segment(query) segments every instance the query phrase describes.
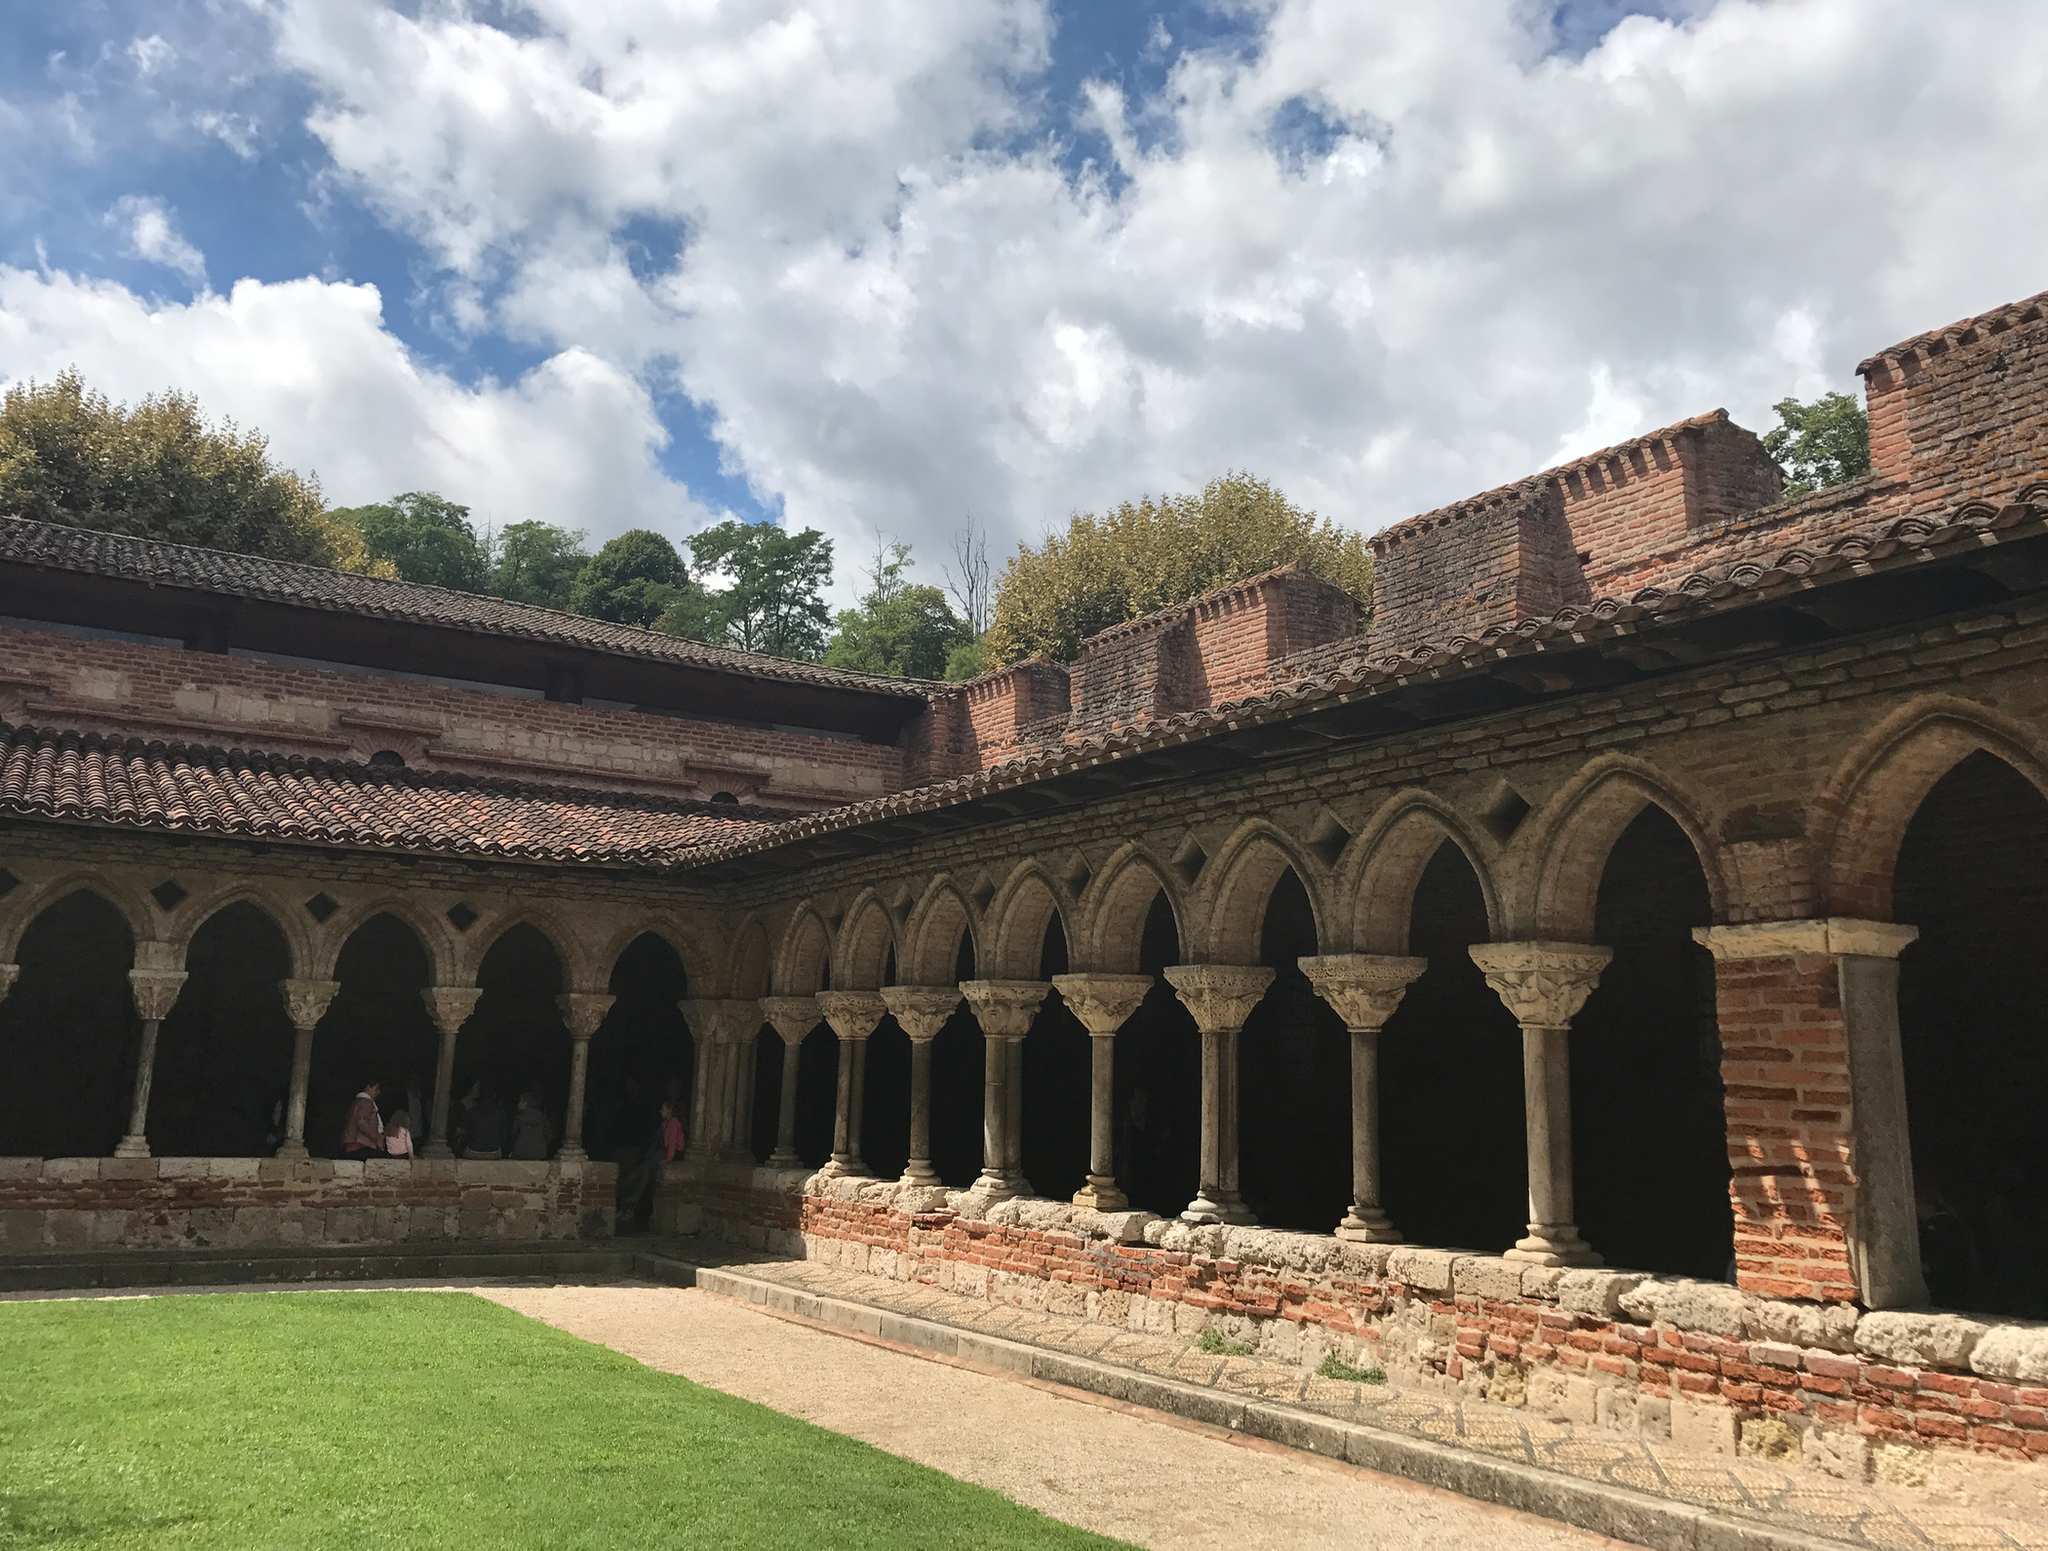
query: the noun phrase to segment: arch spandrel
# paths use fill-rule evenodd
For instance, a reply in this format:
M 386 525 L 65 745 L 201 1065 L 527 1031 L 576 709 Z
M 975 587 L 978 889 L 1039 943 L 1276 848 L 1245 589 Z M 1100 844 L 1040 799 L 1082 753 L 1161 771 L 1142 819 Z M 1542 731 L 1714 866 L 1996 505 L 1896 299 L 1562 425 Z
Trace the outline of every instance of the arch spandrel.
M 1135 841 L 1120 847 L 1096 874 L 1076 907 L 1083 942 L 1069 941 L 1075 968 L 1104 973 L 1134 973 L 1139 970 L 1146 915 L 1156 895 L 1164 895 L 1173 914 L 1177 934 L 1183 945 L 1190 941 L 1190 908 L 1184 893 L 1173 883 L 1171 868 Z
M 1690 839 L 1707 882 L 1714 920 L 1730 920 L 1729 868 L 1705 815 L 1707 808 L 1665 772 L 1633 756 L 1606 755 L 1589 762 L 1522 826 L 1529 839 L 1510 846 L 1505 874 L 1509 887 L 1507 922 L 1512 935 L 1566 942 L 1592 942 L 1599 887 L 1615 842 L 1647 805 L 1659 806 Z
M 1501 847 L 1447 802 L 1430 793 L 1410 788 L 1385 801 L 1348 848 L 1332 888 L 1333 921 L 1340 924 L 1348 917 L 1352 943 L 1326 949 L 1392 955 L 1407 954 L 1415 893 L 1431 860 L 1446 841 L 1458 847 L 1472 868 L 1484 900 L 1490 934 L 1498 938 L 1504 921 L 1497 875 Z
M 2003 761 L 2048 797 L 2048 761 L 2034 732 L 1982 705 L 1949 696 L 1931 696 L 1903 707 L 1882 719 L 1837 766 L 1815 801 L 1811 826 L 1824 914 L 1879 920 L 1892 920 L 1894 871 L 1907 828 L 1936 783 L 1964 760 L 1981 751 Z
M 848 910 L 832 954 L 831 989 L 870 990 L 880 987 L 891 951 L 895 950 L 899 972 L 903 961 L 893 922 L 886 906 L 873 888 L 863 890 Z
M 1330 942 L 1330 913 L 1327 906 L 1328 871 L 1313 863 L 1292 836 L 1265 819 L 1247 819 L 1233 832 L 1204 872 L 1204 888 L 1197 896 L 1197 913 L 1206 925 L 1195 962 L 1250 965 L 1260 962 L 1260 938 L 1266 907 L 1276 884 L 1291 869 L 1304 887 L 1315 922 L 1319 946 Z
M 910 915 L 903 933 L 904 948 L 899 958 L 899 982 L 908 985 L 941 985 L 953 982 L 960 938 L 964 931 L 975 940 L 977 960 L 982 946 L 974 913 L 950 874 L 941 874 L 932 880 Z
M 1045 934 L 1052 917 L 1059 916 L 1071 942 L 1075 938 L 1070 926 L 1079 916 L 1078 906 L 1034 858 L 1017 865 L 990 902 L 987 917 L 988 951 L 983 972 L 987 978 L 1029 980 L 1038 978 Z

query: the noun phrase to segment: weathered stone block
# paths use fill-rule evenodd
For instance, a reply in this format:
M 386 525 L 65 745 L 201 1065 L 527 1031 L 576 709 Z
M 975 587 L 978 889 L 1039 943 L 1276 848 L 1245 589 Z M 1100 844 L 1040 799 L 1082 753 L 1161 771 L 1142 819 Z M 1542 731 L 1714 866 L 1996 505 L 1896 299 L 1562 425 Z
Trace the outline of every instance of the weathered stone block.
M 1932 1367 L 1955 1370 L 1964 1368 L 1990 1326 L 1952 1314 L 1929 1314 L 1894 1311 L 1876 1311 L 1865 1315 L 1855 1328 L 1855 1349 L 1890 1365 L 1908 1368 Z
M 1585 1269 L 1565 1270 L 1558 1279 L 1556 1295 L 1559 1308 L 1568 1311 L 1612 1320 L 1621 1310 L 1623 1296 L 1633 1291 L 1649 1278 L 1639 1273 Z
M 2016 1380 L 2031 1384 L 2048 1383 L 2048 1324 L 2008 1323 L 1990 1327 L 1972 1349 L 1968 1364 L 1971 1371 L 1986 1377 Z

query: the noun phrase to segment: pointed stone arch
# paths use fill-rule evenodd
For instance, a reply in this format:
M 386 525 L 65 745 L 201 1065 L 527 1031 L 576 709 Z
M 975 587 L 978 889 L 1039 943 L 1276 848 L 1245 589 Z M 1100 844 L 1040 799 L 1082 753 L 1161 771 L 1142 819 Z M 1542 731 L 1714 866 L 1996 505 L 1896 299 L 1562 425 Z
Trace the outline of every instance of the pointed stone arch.
M 1049 923 L 1057 916 L 1072 943 L 1073 935 L 1069 925 L 1078 915 L 1074 902 L 1034 857 L 1017 865 L 988 907 L 988 956 L 983 973 L 988 978 L 1031 980 L 1039 977 L 1042 951 Z
M 976 958 L 980 962 L 981 939 L 971 906 L 949 874 L 941 874 L 933 880 L 910 915 L 903 933 L 905 948 L 900 955 L 898 980 L 905 985 L 946 985 L 954 982 L 960 937 L 964 931 L 975 942 Z
M 1723 855 L 1702 815 L 1706 808 L 1659 768 L 1631 756 L 1605 755 L 1587 763 L 1543 808 L 1539 822 L 1528 824 L 1533 840 L 1524 855 L 1532 859 L 1530 893 L 1507 913 L 1514 929 L 1547 941 L 1592 942 L 1598 894 L 1608 858 L 1620 836 L 1645 807 L 1654 804 L 1668 814 L 1690 840 L 1706 879 L 1714 920 L 1728 920 L 1730 904 Z
M 879 895 L 872 888 L 862 891 L 848 911 L 833 952 L 832 989 L 872 990 L 883 984 L 890 953 L 895 951 L 900 981 L 903 958 L 889 911 Z
M 423 907 L 423 902 L 416 897 L 393 893 L 377 895 L 346 907 L 323 924 L 316 939 L 311 979 L 333 979 L 337 962 L 350 939 L 369 921 L 380 915 L 389 915 L 411 931 L 427 958 L 431 984 L 443 986 L 474 986 L 475 963 L 467 965 L 451 926 L 439 913 Z
M 631 945 L 643 936 L 655 936 L 668 946 L 682 964 L 693 995 L 700 994 L 699 987 L 715 987 L 721 959 L 715 940 L 707 944 L 705 923 L 690 923 L 668 913 L 625 916 L 588 960 L 594 983 L 575 987 L 585 991 L 604 991 L 621 957 Z
M 249 904 L 275 926 L 288 949 L 291 978 L 311 978 L 309 971 L 317 956 L 312 920 L 304 911 L 267 883 L 245 881 L 233 883 L 205 897 L 194 908 L 180 913 L 186 918 L 169 938 L 183 955 L 197 935 L 215 916 L 237 904 Z
M 1907 829 L 1933 787 L 1962 761 L 1982 751 L 2002 761 L 2048 796 L 2048 769 L 2035 738 L 2027 729 L 1983 706 L 1951 696 L 1930 696 L 1898 709 L 1875 725 L 1839 764 L 1813 805 L 1812 832 L 1826 914 L 1878 920 L 1892 919 L 1894 870 Z
M 727 979 L 727 988 L 733 997 L 758 998 L 772 994 L 774 959 L 766 927 L 758 917 L 750 916 L 743 920 L 735 934 Z
M 1333 918 L 1340 928 L 1348 911 L 1354 951 L 1376 954 L 1406 955 L 1416 890 L 1426 869 L 1444 843 L 1452 843 L 1463 853 L 1480 885 L 1491 935 L 1498 936 L 1503 923 L 1499 888 L 1495 876 L 1500 847 L 1441 798 L 1417 788 L 1397 793 L 1379 808 L 1353 843 L 1332 888 Z
M 473 983 L 491 949 L 513 929 L 522 925 L 531 927 L 545 939 L 560 963 L 563 991 L 603 990 L 603 974 L 593 977 L 592 957 L 580 935 L 559 918 L 553 910 L 527 903 L 490 922 L 487 929 L 470 933 L 464 965 L 468 983 Z M 607 961 L 603 972 L 608 973 L 610 966 Z
M 62 873 L 33 889 L 16 909 L 0 917 L 0 963 L 14 960 L 22 936 L 46 910 L 80 892 L 90 893 L 109 905 L 126 925 L 134 942 L 138 944 L 156 939 L 157 921 L 139 894 L 90 869 L 76 869 Z
M 785 927 L 772 978 L 776 994 L 786 996 L 805 996 L 829 988 L 832 956 L 831 932 L 813 905 L 806 901 L 797 906 Z
M 1268 820 L 1246 819 L 1219 850 L 1210 872 L 1216 881 L 1206 896 L 1206 929 L 1196 962 L 1223 964 L 1255 964 L 1260 962 L 1260 936 L 1267 903 L 1276 884 L 1290 868 L 1303 886 L 1314 918 L 1319 948 L 1325 952 L 1330 941 L 1330 916 L 1326 901 L 1327 870 L 1315 866 L 1290 835 Z
M 1076 908 L 1086 944 L 1075 958 L 1075 967 L 1106 973 L 1135 973 L 1139 968 L 1147 912 L 1155 895 L 1164 895 L 1174 917 L 1177 933 L 1184 947 L 1191 939 L 1188 903 L 1172 882 L 1171 870 L 1137 842 L 1129 842 L 1114 853 L 1097 874 Z

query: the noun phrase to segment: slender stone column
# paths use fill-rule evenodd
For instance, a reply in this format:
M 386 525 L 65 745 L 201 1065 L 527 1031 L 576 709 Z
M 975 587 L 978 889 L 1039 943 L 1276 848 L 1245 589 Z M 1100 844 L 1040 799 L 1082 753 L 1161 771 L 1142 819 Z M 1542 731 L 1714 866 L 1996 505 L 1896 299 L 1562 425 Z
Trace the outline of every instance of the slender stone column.
M 1548 1266 L 1598 1266 L 1602 1261 L 1581 1239 L 1575 1221 L 1570 1098 L 1569 1030 L 1571 1021 L 1597 983 L 1613 952 L 1605 946 L 1549 942 L 1474 944 L 1468 952 L 1520 1025 L 1523 1036 L 1529 1213 L 1528 1233 L 1503 1257 Z
M 286 1120 L 286 1136 L 276 1155 L 286 1159 L 306 1159 L 309 1155 L 304 1140 L 305 1114 L 315 1029 L 339 990 L 338 981 L 286 979 L 278 983 L 295 1032 Z
M 1126 1210 L 1130 1202 L 1116 1184 L 1114 1157 L 1114 1041 L 1117 1031 L 1133 1015 L 1155 982 L 1147 975 L 1069 974 L 1055 976 L 1052 983 L 1091 1037 L 1090 1169 L 1085 1185 L 1073 1196 L 1073 1204 L 1106 1212 Z
M 161 1020 L 168 1015 L 188 977 L 186 971 L 169 967 L 174 951 L 169 943 L 137 943 L 137 958 L 148 966 L 129 970 L 132 998 L 142 1025 L 129 1128 L 116 1147 L 114 1156 L 139 1158 L 151 1156 L 145 1133 L 157 1041 Z
M 557 1004 L 572 1039 L 569 1090 L 563 1137 L 557 1156 L 565 1160 L 580 1160 L 587 1157 L 582 1141 L 590 1042 L 616 999 L 607 993 L 573 992 L 557 996 Z
M 769 997 L 760 999 L 761 1010 L 784 1044 L 777 1143 L 768 1160 L 769 1168 L 794 1168 L 800 1163 L 794 1144 L 794 1136 L 801 1046 L 806 1037 L 824 1016 L 814 997 Z
M 840 1042 L 834 1146 L 830 1165 L 836 1173 L 865 1176 L 871 1173 L 861 1156 L 861 1132 L 864 1104 L 864 1072 L 867 1040 L 888 1009 L 878 991 L 830 991 L 818 993 L 816 1000 Z
M 1378 1042 L 1380 1031 L 1397 1008 L 1408 985 L 1429 967 L 1425 958 L 1348 954 L 1304 957 L 1297 960 L 1318 994 L 1336 1010 L 1351 1034 L 1353 1202 L 1335 1231 L 1338 1237 L 1367 1242 L 1397 1243 L 1403 1240 L 1386 1215 L 1382 1198 Z
M 453 1099 L 454 1069 L 458 1032 L 472 1012 L 481 995 L 481 989 L 473 986 L 431 986 L 422 989 L 421 996 L 440 1035 L 435 1081 L 431 1138 L 421 1152 L 425 1157 L 448 1158 L 454 1156 L 449 1122 Z
M 930 1159 L 930 1071 L 932 1042 L 963 999 L 958 986 L 926 987 L 898 986 L 882 988 L 880 995 L 911 1042 L 910 1156 L 900 1183 L 930 1188 L 942 1183 Z
M 738 1120 L 739 1065 L 743 1047 L 759 1024 L 760 1005 L 752 999 L 692 999 L 678 1003 L 696 1040 L 697 1070 L 687 1157 L 694 1159 L 752 1163 L 753 1159 Z
M 1274 978 L 1274 969 L 1258 966 L 1183 965 L 1166 967 L 1165 976 L 1193 1017 L 1202 1036 L 1202 1091 L 1199 1194 L 1181 1214 L 1184 1221 L 1199 1223 L 1253 1224 L 1256 1220 L 1239 1195 L 1239 1037 L 1244 1023 Z
M 1929 1301 L 1921 1267 L 1898 1011 L 1898 956 L 1919 934 L 1913 925 L 1828 917 L 1697 929 L 1693 935 L 1715 956 L 1728 1148 L 1731 1161 L 1737 1281 L 1748 1289 L 1834 1301 L 1854 1299 L 1870 1309 L 1918 1307 Z
M 985 1037 L 984 1163 L 982 1172 L 971 1188 L 976 1194 L 997 1200 L 1034 1193 L 1021 1165 L 1021 1081 L 1023 1040 L 1049 987 L 1049 982 L 975 980 L 961 983 L 960 990 L 972 1009 Z

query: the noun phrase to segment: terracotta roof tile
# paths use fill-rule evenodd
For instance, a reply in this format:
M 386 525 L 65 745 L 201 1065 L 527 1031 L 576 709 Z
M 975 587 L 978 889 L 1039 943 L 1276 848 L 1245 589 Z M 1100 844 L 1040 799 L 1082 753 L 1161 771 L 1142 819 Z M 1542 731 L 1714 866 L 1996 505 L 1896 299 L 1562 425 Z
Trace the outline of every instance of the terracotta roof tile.
M 2048 290 L 2001 306 L 1985 313 L 1918 334 L 1867 357 L 1856 368 L 1859 375 L 1868 375 L 1888 358 L 1896 359 L 1924 349 L 1939 342 L 1951 347 L 1971 344 L 1984 337 L 2041 320 L 2048 312 Z
M 749 676 L 921 700 L 936 686 L 924 681 L 833 668 L 701 643 L 652 631 L 477 594 L 12 517 L 0 516 L 0 560 L 353 614 L 540 641 Z
M 284 756 L 0 724 L 0 812 L 53 819 L 352 846 L 459 853 L 553 863 L 670 865 L 696 848 L 788 819 L 782 811 Z

